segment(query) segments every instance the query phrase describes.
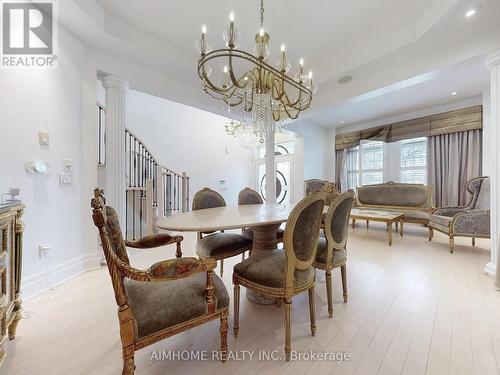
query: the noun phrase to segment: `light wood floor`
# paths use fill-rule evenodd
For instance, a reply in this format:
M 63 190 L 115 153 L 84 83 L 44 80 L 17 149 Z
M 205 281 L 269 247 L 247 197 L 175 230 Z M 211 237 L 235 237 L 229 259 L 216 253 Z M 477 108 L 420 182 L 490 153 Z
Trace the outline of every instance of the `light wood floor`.
M 328 352 L 339 351 L 351 353 L 351 360 L 342 363 L 313 361 L 282 362 L 278 361 L 229 361 L 224 364 L 212 361 L 151 361 L 152 350 L 218 350 L 218 321 L 196 328 L 136 353 L 137 374 L 263 374 L 475 374 L 479 375 L 498 374 L 500 367 L 500 293 L 493 290 L 491 279 L 482 272 L 489 259 L 487 240 L 478 240 L 477 248 L 470 247 L 470 239 L 458 239 L 454 256 L 448 253 L 447 237 L 437 233 L 433 242 L 428 242 L 426 229 L 416 225 L 406 225 L 404 238 L 394 236 L 393 247 L 387 246 L 385 227 L 372 223 L 369 230 L 361 222 L 350 234 L 348 245 L 349 302 L 343 305 L 339 269 L 334 271 L 334 319 L 328 319 L 323 273 L 318 272 L 316 292 L 317 320 L 317 335 L 313 339 L 309 332 L 307 293 L 293 299 L 292 349 L 301 352 Z M 121 354 L 115 302 L 107 270 L 103 269 L 84 274 L 46 294 L 24 303 L 25 317 L 20 323 L 16 340 L 8 343 L 8 354 L 0 374 L 121 374 Z M 240 333 L 238 340 L 232 337 L 232 308 L 231 303 L 229 350 L 278 350 L 282 356 L 284 344 L 283 312 L 275 306 L 256 305 L 246 300 L 242 287 Z M 134 251 L 130 258 L 136 266 L 146 267 L 156 260 L 173 257 L 174 247 L 150 251 Z M 231 270 L 239 257 L 226 262 L 224 281 L 232 297 Z M 194 236 L 188 235 L 183 245 L 185 256 L 194 254 Z

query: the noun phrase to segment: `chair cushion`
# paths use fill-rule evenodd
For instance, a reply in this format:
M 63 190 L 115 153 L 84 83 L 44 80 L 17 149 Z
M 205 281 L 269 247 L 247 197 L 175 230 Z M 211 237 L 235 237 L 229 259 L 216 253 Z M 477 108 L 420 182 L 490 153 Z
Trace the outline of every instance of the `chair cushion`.
M 320 235 L 318 242 L 318 248 L 315 261 L 318 263 L 326 263 L 327 249 L 327 239 Z M 345 249 L 339 250 L 333 250 L 333 264 L 334 266 L 342 264 L 346 261 L 347 254 Z
M 207 258 L 211 257 L 220 259 L 238 254 L 250 249 L 252 245 L 252 240 L 242 235 L 234 233 L 215 233 L 198 240 L 196 247 L 196 252 L 199 258 Z
M 202 272 L 184 279 L 156 282 L 142 282 L 129 279 L 124 279 L 124 284 L 130 306 L 137 325 L 137 337 L 141 338 L 161 330 L 207 314 L 206 303 L 206 273 Z M 217 275 L 213 274 L 215 289 L 215 296 L 217 300 L 217 310 L 229 306 L 229 296 L 223 283 Z
M 444 232 L 448 233 L 451 221 L 453 220 L 453 217 L 436 215 L 432 214 L 430 215 L 429 216 L 429 224 L 431 227 Z
M 281 250 L 273 255 L 260 257 L 255 255 L 251 256 L 242 262 L 237 264 L 234 268 L 234 273 L 238 276 L 257 284 L 268 287 L 277 288 L 284 288 L 284 278 L 286 258 L 285 252 Z M 295 288 L 299 288 L 313 282 L 315 273 L 312 266 L 308 269 L 303 271 L 296 270 L 294 284 Z
M 245 228 L 247 229 L 243 229 L 242 234 L 245 237 L 253 240 L 254 234 L 253 230 L 250 228 Z M 284 229 L 279 228 L 277 232 L 277 240 L 280 242 L 282 242 L 284 235 Z

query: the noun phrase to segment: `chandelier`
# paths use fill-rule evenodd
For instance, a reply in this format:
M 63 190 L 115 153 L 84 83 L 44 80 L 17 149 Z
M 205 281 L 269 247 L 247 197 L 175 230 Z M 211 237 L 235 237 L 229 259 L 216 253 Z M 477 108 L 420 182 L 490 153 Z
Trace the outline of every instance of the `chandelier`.
M 212 50 L 208 42 L 206 25 L 202 26 L 201 38 L 196 41 L 196 47 L 200 55 L 198 62 L 198 73 L 203 85 L 203 91 L 212 97 L 223 102 L 230 114 L 232 106 L 240 109 L 240 121 L 230 119 L 226 126 L 226 132 L 230 135 L 235 135 L 241 132 L 247 132 L 250 128 L 256 137 L 263 141 L 267 127 L 273 126 L 275 131 L 280 131 L 283 126 L 298 118 L 300 113 L 310 108 L 315 86 L 313 85 L 312 72 L 304 75 L 304 60 L 300 59 L 298 63 L 298 69 L 292 78 L 290 74 L 291 65 L 286 56 L 285 45 L 281 44 L 281 55 L 274 67 L 269 63 L 270 53 L 269 43 L 270 37 L 264 29 L 264 4 L 261 0 L 260 13 L 260 30 L 255 36 L 254 52 L 251 53 L 238 49 L 240 34 L 235 26 L 234 15 L 231 11 L 229 18 L 229 27 L 223 32 L 223 39 L 227 48 Z M 222 68 L 218 75 L 213 74 L 212 66 L 218 66 Z

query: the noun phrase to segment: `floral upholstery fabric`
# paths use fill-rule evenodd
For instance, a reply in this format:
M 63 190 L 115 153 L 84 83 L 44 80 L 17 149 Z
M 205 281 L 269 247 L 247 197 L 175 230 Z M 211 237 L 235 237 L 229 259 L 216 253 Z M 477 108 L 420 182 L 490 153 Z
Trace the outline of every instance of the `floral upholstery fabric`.
M 154 264 L 150 267 L 149 271 L 154 277 L 171 276 L 176 276 L 191 273 L 199 267 L 200 263 L 197 258 L 187 257 L 184 258 L 172 259 L 159 262 Z
M 475 235 L 489 237 L 490 235 L 490 214 L 489 210 L 471 210 L 457 215 L 453 225 L 453 232 L 457 235 Z
M 318 243 L 318 247 L 316 257 L 316 263 L 326 264 L 327 260 L 327 240 L 323 237 L 319 237 Z M 345 249 L 340 250 L 333 250 L 333 263 L 334 267 L 345 263 L 347 257 L 347 253 Z
M 115 210 L 111 206 L 106 206 L 106 226 L 107 230 L 111 237 L 113 245 L 113 250 L 116 256 L 125 263 L 130 264 L 128 256 L 125 247 L 125 243 L 122 234 L 119 222 L 118 217 Z
M 258 257 L 253 255 L 234 267 L 234 272 L 237 276 L 263 286 L 275 288 L 284 288 L 284 283 L 286 256 L 283 251 L 279 251 L 279 252 L 269 256 Z M 303 271 L 297 270 L 295 272 L 294 287 L 299 288 L 313 282 L 314 278 L 314 270 L 311 266 L 309 269 Z
M 183 241 L 183 236 L 177 235 L 173 236 L 165 233 L 156 234 L 143 237 L 137 240 L 131 241 L 126 241 L 126 246 L 136 248 L 142 248 L 144 249 L 153 248 L 170 244 L 181 242 Z
M 161 330 L 207 314 L 206 297 L 206 272 L 201 272 L 189 277 L 173 281 L 143 282 L 127 279 L 123 281 L 128 298 L 128 302 L 137 325 L 137 330 L 136 334 L 139 339 Z M 217 304 L 216 308 L 220 309 L 229 306 L 229 296 L 223 283 L 217 275 L 213 274 Z
M 198 240 L 196 247 L 196 253 L 201 259 L 210 257 L 220 259 L 239 254 L 252 248 L 252 240 L 242 235 L 233 233 L 215 233 Z

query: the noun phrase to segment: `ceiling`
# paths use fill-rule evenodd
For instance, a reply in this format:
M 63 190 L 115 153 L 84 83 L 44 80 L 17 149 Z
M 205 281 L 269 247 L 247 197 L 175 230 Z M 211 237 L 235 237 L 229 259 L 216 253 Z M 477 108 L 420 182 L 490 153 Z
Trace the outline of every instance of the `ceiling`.
M 448 92 L 459 91 L 462 97 L 479 95 L 487 83 L 487 74 L 482 67 L 485 55 L 500 47 L 500 0 L 353 0 L 342 2 L 329 1 L 267 0 L 265 4 L 265 28 L 271 35 L 271 61 L 277 59 L 280 44 L 285 43 L 292 66 L 303 56 L 307 70 L 312 69 L 319 89 L 313 101 L 312 120 L 325 127 L 340 126 L 340 121 L 360 122 L 451 100 Z M 240 47 L 251 51 L 253 38 L 259 27 L 259 2 L 255 0 L 216 0 L 204 1 L 186 0 L 178 2 L 159 0 L 70 0 L 60 3 L 59 18 L 65 27 L 99 53 L 102 60 L 110 61 L 110 55 L 122 62 L 112 67 L 130 66 L 119 71 L 131 82 L 131 87 L 186 104 L 220 113 L 220 104 L 202 96 L 196 70 L 197 55 L 193 42 L 199 37 L 201 24 L 206 24 L 211 45 L 215 48 L 223 46 L 222 31 L 227 26 L 229 11 L 235 12 L 236 24 L 242 35 Z M 463 14 L 472 7 L 478 9 L 478 14 L 468 20 Z M 353 76 L 349 84 L 339 84 L 338 79 L 346 75 Z M 101 70 L 116 74 L 109 65 L 103 64 Z

